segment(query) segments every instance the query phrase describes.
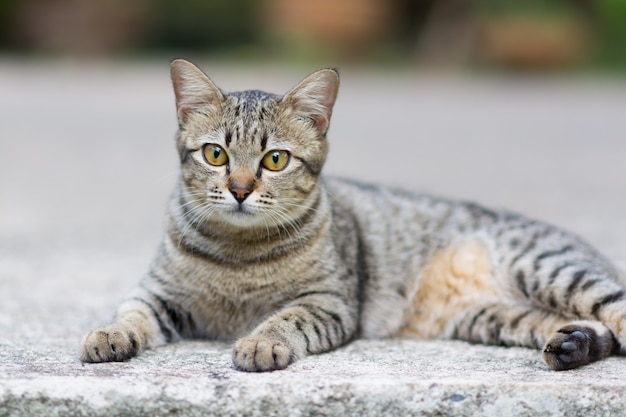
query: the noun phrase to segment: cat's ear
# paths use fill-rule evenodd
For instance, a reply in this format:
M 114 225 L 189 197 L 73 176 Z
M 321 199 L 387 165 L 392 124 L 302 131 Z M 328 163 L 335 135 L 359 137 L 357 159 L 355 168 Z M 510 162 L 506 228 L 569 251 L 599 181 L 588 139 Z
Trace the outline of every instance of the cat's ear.
M 324 135 L 328 129 L 333 108 L 337 95 L 339 83 L 339 77 L 338 72 L 334 69 L 322 69 L 310 75 L 302 81 L 282 98 L 281 104 L 298 116 L 308 118 L 313 121 L 313 125 L 320 135 Z
M 178 121 L 181 126 L 187 121 L 189 114 L 198 111 L 211 111 L 217 109 L 220 102 L 224 100 L 224 96 L 220 89 L 195 65 L 183 59 L 177 59 L 171 62 L 170 70 L 175 96 Z

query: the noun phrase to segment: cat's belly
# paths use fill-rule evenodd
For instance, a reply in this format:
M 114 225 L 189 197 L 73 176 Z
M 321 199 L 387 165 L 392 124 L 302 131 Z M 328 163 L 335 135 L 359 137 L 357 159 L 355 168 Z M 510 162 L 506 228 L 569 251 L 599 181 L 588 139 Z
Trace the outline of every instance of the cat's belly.
M 425 263 L 419 274 L 417 282 L 417 290 L 411 300 L 404 317 L 403 325 L 399 331 L 399 335 L 427 338 L 445 337 L 451 329 L 446 329 L 447 324 L 454 318 L 462 314 L 471 306 L 501 299 L 500 290 L 495 279 L 493 263 L 488 250 L 483 244 L 476 241 L 470 241 L 463 243 L 450 245 L 434 253 Z

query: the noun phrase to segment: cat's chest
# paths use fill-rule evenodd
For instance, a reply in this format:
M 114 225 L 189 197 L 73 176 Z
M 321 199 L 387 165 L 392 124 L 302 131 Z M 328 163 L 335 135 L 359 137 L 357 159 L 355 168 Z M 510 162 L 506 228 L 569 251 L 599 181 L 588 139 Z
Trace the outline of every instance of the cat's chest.
M 270 261 L 251 263 L 226 263 L 196 258 L 192 264 L 180 265 L 180 273 L 176 280 L 176 285 L 183 289 L 185 293 L 190 294 L 187 306 L 203 329 L 206 329 L 206 336 L 222 339 L 230 339 L 248 331 L 265 318 L 288 303 L 319 274 L 317 270 L 319 263 L 314 254 L 300 253 L 298 257 L 294 254 Z
M 212 296 L 221 297 L 236 302 L 249 302 L 255 300 L 268 301 L 272 299 L 278 300 L 292 292 L 291 288 L 307 281 L 310 276 L 315 275 L 317 260 L 311 256 L 300 257 L 287 255 L 282 258 L 269 261 L 251 262 L 236 262 L 222 263 L 214 261 L 207 261 L 196 265 L 193 271 L 184 278 L 187 284 L 206 296 Z
M 201 336 L 226 340 L 231 340 L 251 331 L 259 323 L 293 299 L 296 290 L 299 286 L 296 279 L 291 278 L 289 274 L 271 267 L 258 265 L 254 267 L 241 267 L 236 268 L 214 267 L 209 270 L 201 270 L 188 282 L 194 289 L 193 300 L 188 307 L 192 312 L 201 332 Z

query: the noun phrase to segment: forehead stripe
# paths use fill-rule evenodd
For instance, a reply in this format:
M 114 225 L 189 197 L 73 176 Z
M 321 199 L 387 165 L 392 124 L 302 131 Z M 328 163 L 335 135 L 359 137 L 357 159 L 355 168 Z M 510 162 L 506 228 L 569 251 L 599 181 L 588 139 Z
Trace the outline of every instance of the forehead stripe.
M 226 146 L 229 146 L 231 142 L 232 138 L 232 133 L 230 129 L 227 129 L 225 133 L 225 142 Z

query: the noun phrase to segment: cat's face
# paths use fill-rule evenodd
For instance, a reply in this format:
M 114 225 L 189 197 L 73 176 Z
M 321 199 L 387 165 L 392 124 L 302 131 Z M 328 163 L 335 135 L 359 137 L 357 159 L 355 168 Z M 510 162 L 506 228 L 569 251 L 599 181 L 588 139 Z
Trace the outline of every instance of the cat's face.
M 326 133 L 338 89 L 338 74 L 333 70 L 321 70 L 313 73 L 283 97 L 257 91 L 248 91 L 226 94 L 217 88 L 201 70 L 185 60 L 175 60 L 170 68 L 174 86 L 179 127 L 177 145 L 181 159 L 182 184 L 186 207 L 196 222 L 217 222 L 243 228 L 263 228 L 292 222 L 308 210 L 314 202 L 316 186 L 327 154 Z

